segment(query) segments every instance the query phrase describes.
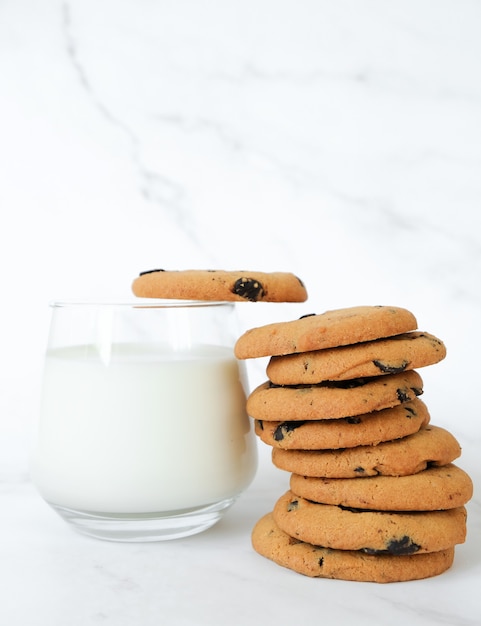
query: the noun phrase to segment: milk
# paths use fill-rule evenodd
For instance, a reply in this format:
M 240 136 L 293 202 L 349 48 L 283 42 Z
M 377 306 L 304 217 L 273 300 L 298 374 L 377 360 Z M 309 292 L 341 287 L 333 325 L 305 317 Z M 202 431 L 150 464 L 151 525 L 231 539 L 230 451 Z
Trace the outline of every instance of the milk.
M 252 480 L 256 467 L 256 444 L 245 408 L 245 396 L 239 364 L 227 348 L 204 346 L 179 353 L 165 347 L 136 344 L 113 344 L 107 354 L 90 345 L 51 350 L 46 357 L 38 441 L 32 462 L 32 478 L 43 497 L 51 504 L 83 511 L 110 513 L 147 513 L 183 510 L 212 503 L 238 495 Z

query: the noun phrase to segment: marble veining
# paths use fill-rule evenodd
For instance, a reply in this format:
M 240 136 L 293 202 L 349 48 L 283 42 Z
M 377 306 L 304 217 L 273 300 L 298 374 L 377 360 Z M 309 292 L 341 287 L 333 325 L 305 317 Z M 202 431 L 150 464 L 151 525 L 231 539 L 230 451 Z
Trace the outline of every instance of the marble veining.
M 158 203 L 163 207 L 169 207 L 176 216 L 180 227 L 189 232 L 187 216 L 183 216 L 182 203 L 183 193 L 181 187 L 158 172 L 150 169 L 145 165 L 142 159 L 142 147 L 140 138 L 129 124 L 116 115 L 114 111 L 105 103 L 93 87 L 88 75 L 88 72 L 82 63 L 72 23 L 70 3 L 64 2 L 62 6 L 63 29 L 66 45 L 66 50 L 73 69 L 88 99 L 102 117 L 125 137 L 130 147 L 130 158 L 139 181 L 138 188 L 143 198 L 150 202 Z

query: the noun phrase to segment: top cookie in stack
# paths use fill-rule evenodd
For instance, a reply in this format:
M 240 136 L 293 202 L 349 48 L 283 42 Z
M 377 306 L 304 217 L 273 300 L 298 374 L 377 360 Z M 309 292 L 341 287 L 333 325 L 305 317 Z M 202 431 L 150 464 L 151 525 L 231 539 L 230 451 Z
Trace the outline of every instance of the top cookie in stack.
M 337 310 L 249 330 L 236 342 L 235 355 L 241 359 L 271 356 L 267 368 L 268 381 L 253 390 L 247 401 L 248 414 L 255 420 L 256 434 L 271 447 L 274 466 L 291 473 L 290 490 L 278 499 L 272 512 L 263 517 L 253 529 L 252 540 L 257 552 L 286 567 L 310 576 L 379 582 L 390 582 L 434 576 L 451 567 L 455 545 L 466 540 L 466 502 L 472 497 L 472 482 L 468 475 L 452 463 L 462 452 L 457 440 L 447 430 L 431 425 L 429 412 L 419 397 L 423 391 L 423 381 L 416 369 L 440 362 L 447 354 L 443 342 L 429 333 L 418 331 L 415 316 L 402 307 L 364 306 Z
M 417 320 L 411 312 L 403 308 L 383 306 L 360 306 L 329 311 L 321 314 L 306 315 L 297 320 L 270 324 L 248 330 L 237 341 L 235 351 L 237 358 L 242 359 L 303 353 L 359 343 L 400 334 L 417 329 Z

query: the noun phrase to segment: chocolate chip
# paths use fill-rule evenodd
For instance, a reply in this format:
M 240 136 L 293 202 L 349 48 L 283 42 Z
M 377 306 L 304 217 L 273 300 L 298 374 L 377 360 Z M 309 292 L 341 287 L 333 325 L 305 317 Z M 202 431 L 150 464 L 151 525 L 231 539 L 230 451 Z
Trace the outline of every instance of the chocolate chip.
M 323 565 L 324 559 L 322 556 L 318 561 L 318 564 L 321 568 Z
M 263 432 L 264 428 L 263 421 L 261 420 L 256 420 L 257 423 L 261 431 L 262 430 Z
M 287 511 L 289 512 L 294 511 L 298 509 L 299 503 L 297 500 L 292 500 L 294 501 L 290 501 L 287 506 Z
M 361 474 L 365 472 L 365 469 L 364 468 L 359 466 L 360 467 L 355 468 L 354 471 L 355 472 L 359 474 Z
M 303 318 L 311 317 L 316 315 L 318 315 L 314 313 L 310 313 L 308 314 L 303 315 L 298 319 L 305 319 Z
M 412 554 L 418 551 L 421 546 L 413 542 L 411 538 L 406 535 L 398 540 L 391 540 L 388 544 L 387 550 L 390 554 L 401 555 L 405 555 Z
M 166 270 L 162 269 L 154 269 L 152 270 L 144 271 L 139 274 L 139 276 L 141 276 L 152 273 L 160 272 L 164 272 Z
M 345 420 L 347 423 L 352 424 L 358 424 L 362 423 L 362 421 L 361 417 L 357 416 L 354 416 L 350 417 L 346 417 Z
M 284 425 L 279 425 L 275 430 L 273 434 L 273 439 L 276 441 L 281 441 L 283 440 L 285 436 L 285 432 L 282 427 Z
M 294 422 L 284 422 L 279 425 L 275 430 L 273 434 L 274 441 L 282 441 L 287 433 L 291 432 L 303 425 L 306 422 L 302 421 L 296 421 Z
M 406 402 L 410 400 L 410 397 L 408 392 L 406 388 L 398 388 L 397 390 L 397 394 L 398 400 L 402 403 Z
M 416 543 L 414 543 L 412 539 L 406 535 L 400 539 L 391 539 L 387 545 L 386 550 L 376 550 L 372 548 L 364 548 L 360 551 L 373 555 L 380 554 L 392 554 L 396 556 L 401 556 L 415 553 L 422 547 Z
M 254 302 L 260 299 L 264 296 L 264 290 L 262 285 L 257 279 L 243 277 L 239 279 L 235 282 L 233 287 L 232 292 L 250 301 Z
M 367 548 L 362 549 L 363 552 L 373 555 L 380 554 L 388 554 L 400 556 L 413 554 L 419 551 L 421 546 L 413 542 L 411 538 L 406 535 L 399 539 L 394 539 L 388 542 L 387 548 L 383 550 Z
M 417 416 L 417 412 L 411 407 L 405 407 L 405 411 L 410 414 L 405 416 L 410 419 L 411 419 L 412 416 Z
M 408 361 L 402 361 L 401 365 L 397 366 L 386 364 L 378 360 L 373 360 L 373 363 L 381 372 L 391 374 L 400 373 L 405 370 L 409 363 Z

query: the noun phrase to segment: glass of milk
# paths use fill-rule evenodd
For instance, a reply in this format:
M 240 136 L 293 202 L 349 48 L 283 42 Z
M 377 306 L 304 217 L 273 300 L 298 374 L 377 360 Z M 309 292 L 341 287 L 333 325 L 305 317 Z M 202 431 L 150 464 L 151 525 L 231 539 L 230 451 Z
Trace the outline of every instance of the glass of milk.
M 45 501 L 78 531 L 102 539 L 122 541 L 153 541 L 177 538 L 197 533 L 215 524 L 254 478 L 257 464 L 256 440 L 245 408 L 247 387 L 244 365 L 233 356 L 233 346 L 238 334 L 235 304 L 222 302 L 140 300 L 128 303 L 55 302 L 51 305 L 52 317 L 46 357 L 38 432 L 32 458 L 32 480 Z

